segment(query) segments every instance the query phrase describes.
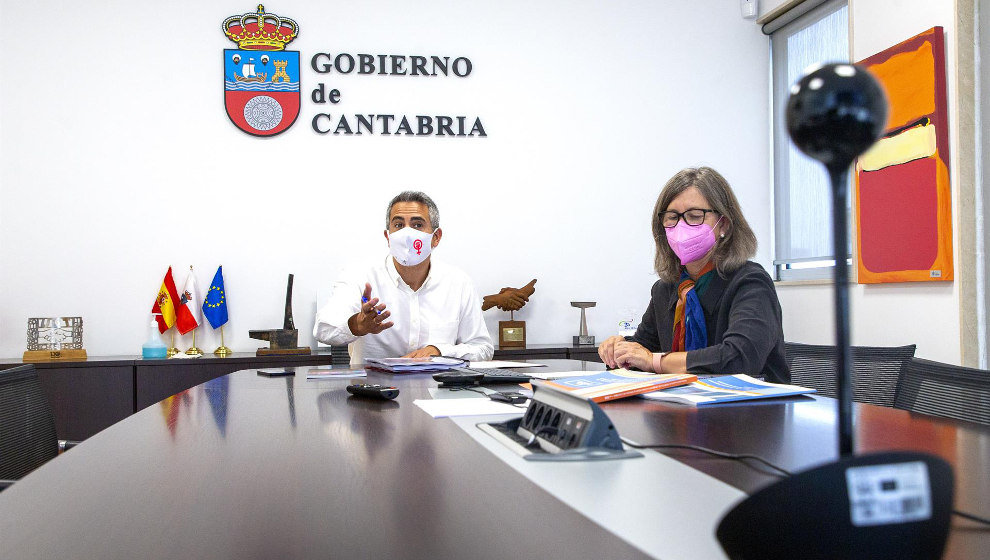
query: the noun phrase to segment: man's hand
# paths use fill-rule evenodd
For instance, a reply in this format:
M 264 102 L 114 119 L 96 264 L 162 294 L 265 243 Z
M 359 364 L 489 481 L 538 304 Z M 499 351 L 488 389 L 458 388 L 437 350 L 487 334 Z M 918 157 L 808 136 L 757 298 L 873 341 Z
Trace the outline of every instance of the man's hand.
M 646 372 L 653 372 L 653 353 L 638 343 L 623 341 L 614 344 L 614 361 L 618 367 L 627 368 L 631 367 Z
M 440 352 L 435 346 L 429 345 L 422 348 L 413 351 L 401 357 L 404 358 L 420 358 L 436 356 L 440 356 Z
M 354 336 L 363 336 L 367 334 L 377 334 L 393 326 L 392 322 L 384 321 L 390 316 L 390 312 L 385 310 L 386 308 L 385 304 L 380 304 L 378 298 L 371 298 L 371 286 L 367 282 L 362 297 L 362 304 L 359 312 L 349 318 L 348 322 L 348 326 Z

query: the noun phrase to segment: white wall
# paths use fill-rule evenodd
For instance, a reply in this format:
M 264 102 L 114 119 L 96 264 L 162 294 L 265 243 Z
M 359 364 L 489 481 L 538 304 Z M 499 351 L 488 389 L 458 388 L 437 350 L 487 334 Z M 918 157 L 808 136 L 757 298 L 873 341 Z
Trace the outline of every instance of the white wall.
M 856 345 L 889 345 L 918 344 L 916 356 L 959 365 L 961 357 L 958 277 L 954 282 L 869 285 L 853 285 L 850 296 L 852 311 L 852 342 Z M 958 120 L 954 99 L 955 83 L 954 0 L 850 0 L 850 11 L 853 60 L 861 60 L 934 26 L 943 26 L 945 30 L 950 139 L 955 137 Z M 784 313 L 784 328 L 789 340 L 830 345 L 834 341 L 831 286 L 777 286 Z M 973 255 L 959 255 L 959 232 L 956 151 L 951 151 L 950 165 L 953 203 L 954 260 L 957 273 L 963 259 L 972 260 Z M 814 320 L 825 317 L 829 320 Z
M 790 1 L 791 0 L 759 0 L 758 11 L 760 17 L 762 17 L 769 12 L 773 10 Z
M 0 16 L 6 24 L 0 45 L 9 66 L 0 83 L 0 294 L 0 357 L 22 353 L 28 316 L 83 315 L 89 355 L 137 354 L 146 335 L 150 307 L 167 266 L 173 265 L 180 288 L 191 263 L 204 291 L 218 265 L 223 263 L 232 319 L 226 329 L 228 346 L 243 352 L 263 344 L 247 338 L 248 329 L 280 327 L 286 273 L 295 272 L 295 318 L 304 344 L 309 342 L 317 289 L 328 284 L 346 262 L 385 254 L 383 206 L 399 189 L 422 188 L 438 200 L 445 236 L 435 256 L 467 269 L 482 293 L 540 278 L 533 301 L 515 318 L 528 321 L 531 343 L 561 343 L 577 332 L 579 312 L 568 305 L 571 300 L 598 300 L 588 316 L 591 333 L 601 338 L 613 334 L 622 308 L 644 309 L 653 280 L 649 215 L 662 182 L 682 166 L 708 164 L 720 169 L 733 184 L 761 244 L 758 261 L 769 265 L 770 213 L 767 133 L 767 41 L 755 24 L 741 19 L 738 3 L 721 0 L 682 2 L 465 1 L 267 2 L 266 9 L 299 21 L 300 37 L 288 47 L 302 52 L 303 106 L 299 122 L 280 136 L 261 140 L 242 133 L 227 120 L 222 104 L 221 49 L 234 47 L 218 30 L 225 16 L 255 9 L 251 2 L 110 3 L 0 0 Z M 483 119 L 488 139 L 317 136 L 307 123 L 319 109 L 308 98 L 319 81 L 340 89 L 344 100 L 330 112 L 477 115 Z M 468 79 L 315 74 L 307 65 L 312 54 L 330 52 L 468 56 L 475 66 Z M 197 345 L 210 351 L 219 338 L 203 328 Z M 492 334 L 503 313 L 486 312 Z

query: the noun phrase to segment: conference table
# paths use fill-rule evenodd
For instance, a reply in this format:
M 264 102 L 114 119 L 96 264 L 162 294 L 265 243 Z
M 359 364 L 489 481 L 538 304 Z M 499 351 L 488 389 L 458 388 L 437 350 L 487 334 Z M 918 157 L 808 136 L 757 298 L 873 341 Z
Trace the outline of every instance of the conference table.
M 486 398 L 472 393 L 450 394 L 427 374 L 368 373 L 367 378 L 306 380 L 307 367 L 297 367 L 290 377 L 264 377 L 249 369 L 214 379 L 152 405 L 89 438 L 0 493 L 0 559 L 99 558 L 725 558 L 713 535 L 719 520 L 736 501 L 778 479 L 765 468 L 685 450 L 642 450 L 644 457 L 598 462 L 536 463 L 523 460 L 475 426 L 481 421 L 502 421 L 512 416 L 433 418 L 412 401 L 435 398 Z M 803 396 L 700 408 L 630 398 L 601 405 L 623 437 L 640 444 L 687 443 L 734 453 L 753 453 L 794 472 L 836 459 L 836 401 L 825 397 Z M 853 405 L 857 454 L 902 448 L 936 454 L 951 463 L 956 479 L 955 509 L 990 517 L 990 428 L 863 404 Z M 990 531 L 954 516 L 944 558 L 985 558 L 990 546 Z M 401 392 L 393 402 L 351 397 L 344 388 L 355 381 L 397 386 Z M 540 360 L 546 371 L 601 370 L 603 364 L 568 360 Z M 773 518 L 753 531 L 772 539 Z

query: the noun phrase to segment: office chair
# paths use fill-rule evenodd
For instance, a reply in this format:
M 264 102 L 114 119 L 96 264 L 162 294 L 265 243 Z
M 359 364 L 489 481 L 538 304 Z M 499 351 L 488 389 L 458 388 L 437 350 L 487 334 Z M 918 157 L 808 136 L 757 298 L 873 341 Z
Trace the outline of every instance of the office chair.
M 853 401 L 891 407 L 894 403 L 894 397 L 902 370 L 913 357 L 916 349 L 915 345 L 896 347 L 851 346 L 853 386 Z M 836 398 L 836 347 L 829 345 L 813 345 L 785 342 L 785 358 L 791 373 L 791 382 L 797 385 L 816 389 L 820 395 Z
M 990 371 L 961 367 L 922 359 L 914 358 L 906 365 L 896 392 L 893 406 L 898 409 L 990 425 Z
M 57 439 L 53 413 L 34 366 L 29 364 L 0 371 L 0 491 L 9 486 L 28 473 L 58 455 L 61 449 L 71 447 L 75 442 L 61 442 Z

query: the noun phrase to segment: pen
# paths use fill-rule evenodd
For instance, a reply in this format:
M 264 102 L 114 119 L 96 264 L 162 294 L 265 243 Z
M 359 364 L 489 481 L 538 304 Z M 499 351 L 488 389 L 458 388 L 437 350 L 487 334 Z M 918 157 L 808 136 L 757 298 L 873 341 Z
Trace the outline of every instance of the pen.
M 362 304 L 365 303 L 366 303 L 370 300 L 368 298 L 362 295 L 361 301 L 362 299 Z M 380 315 L 382 313 L 376 309 L 376 314 Z

